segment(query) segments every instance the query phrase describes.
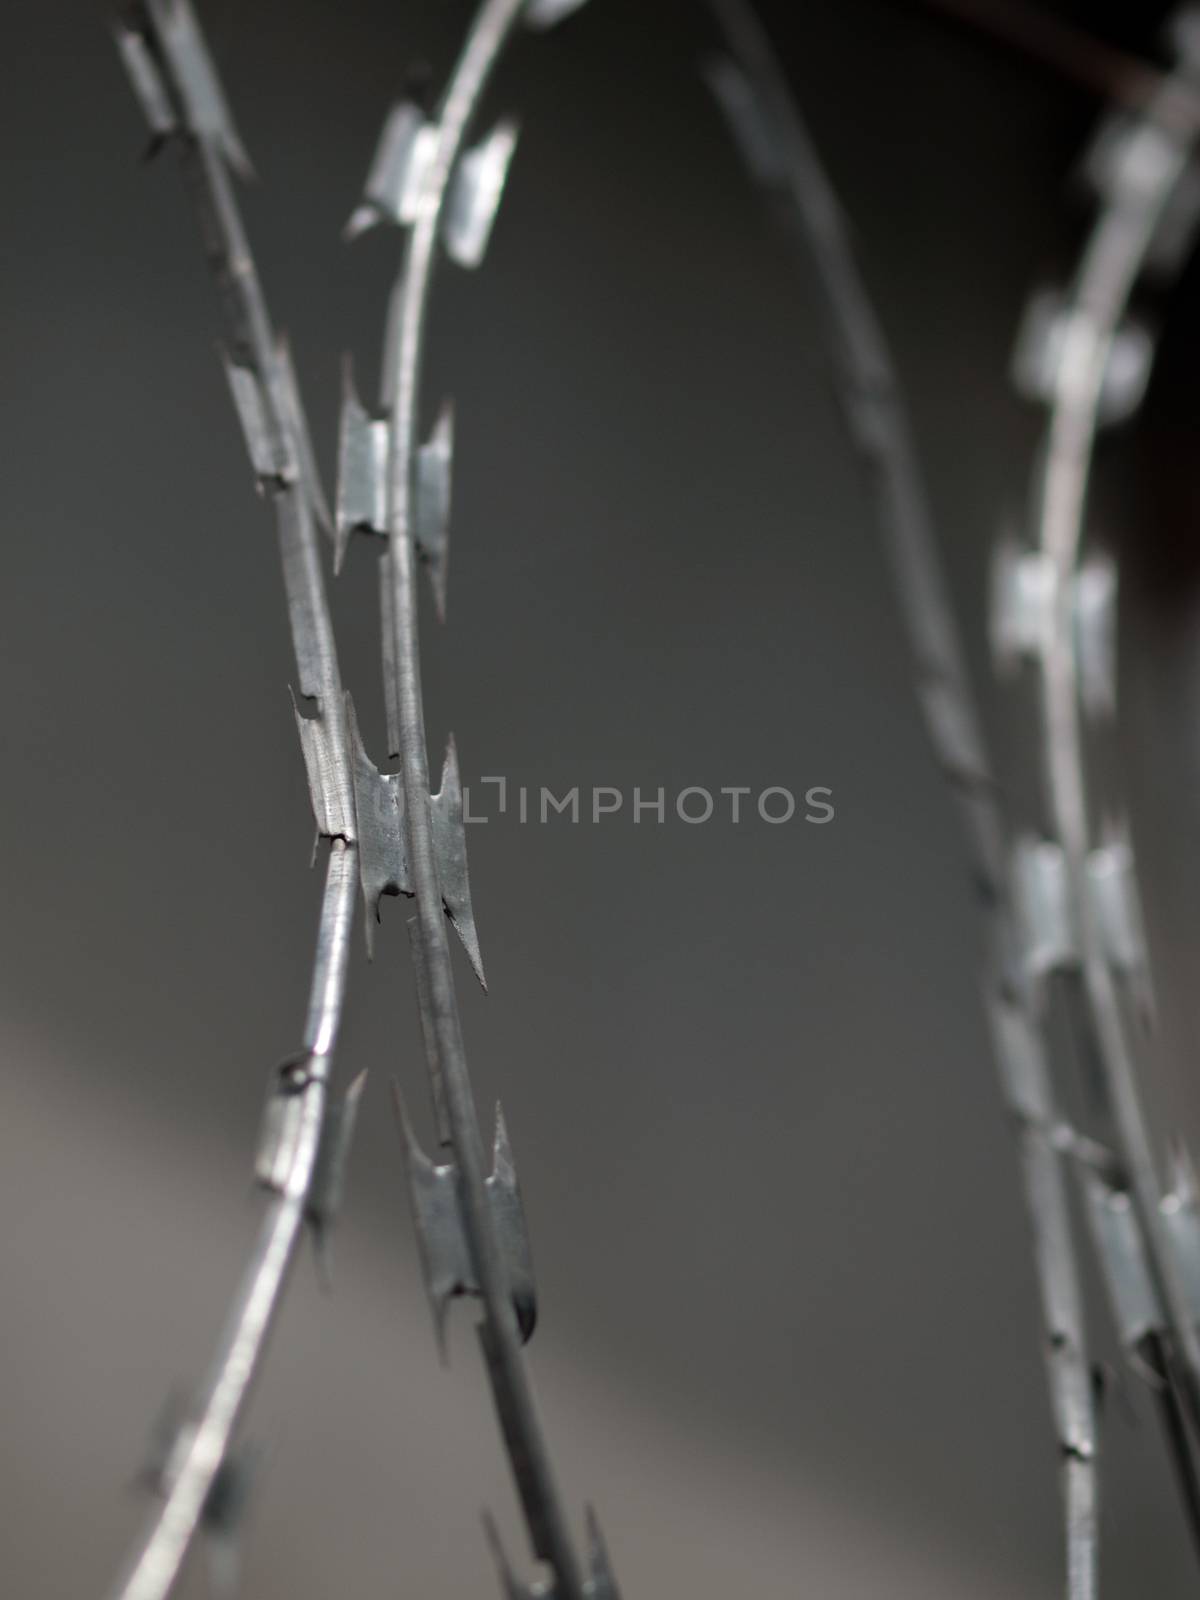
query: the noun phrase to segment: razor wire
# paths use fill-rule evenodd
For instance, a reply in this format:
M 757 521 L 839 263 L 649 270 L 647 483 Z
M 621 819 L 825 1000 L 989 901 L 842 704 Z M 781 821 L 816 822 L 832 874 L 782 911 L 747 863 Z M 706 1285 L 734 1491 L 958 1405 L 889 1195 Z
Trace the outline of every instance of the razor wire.
M 1141 110 L 1107 118 L 1085 164 L 1100 205 L 1072 284 L 1065 293 L 1038 291 L 1027 308 L 1013 361 L 1018 390 L 1047 407 L 1049 417 L 1031 492 L 1029 541 L 1003 543 L 996 559 L 992 636 L 1001 667 L 1031 664 L 1036 681 L 1045 816 L 1043 829 L 1017 839 L 1012 866 L 1026 978 L 1041 1004 L 1058 1003 L 1073 1029 L 1092 1090 L 1099 1100 L 1114 1164 L 1084 1174 L 1083 1201 L 1122 1345 L 1157 1395 L 1195 1543 L 1200 1544 L 1200 1499 L 1195 1454 L 1200 1442 L 1200 1216 L 1187 1160 L 1178 1160 L 1169 1191 L 1164 1183 L 1146 1106 L 1152 1032 L 1148 955 L 1128 826 L 1100 816 L 1090 791 L 1088 738 L 1116 711 L 1116 570 L 1110 556 L 1084 553 L 1086 506 L 1098 433 L 1133 417 L 1147 387 L 1155 347 L 1147 329 L 1128 310 L 1138 286 L 1174 277 L 1188 254 L 1200 215 L 1200 183 L 1189 165 L 1200 129 L 1194 95 L 1200 76 L 1200 12 L 1185 8 L 1174 16 L 1168 36 L 1176 64 Z
M 363 890 L 370 918 L 385 891 L 412 896 L 417 914 L 409 922 L 422 1036 L 442 1160 L 434 1162 L 420 1149 L 398 1087 L 395 1101 L 427 1289 L 443 1354 L 447 1303 L 458 1294 L 477 1298 L 483 1359 L 530 1543 L 545 1575 L 531 1585 L 516 1577 L 489 1518 L 488 1532 L 507 1594 L 561 1600 L 615 1600 L 616 1587 L 595 1516 L 589 1508 L 587 1550 L 577 1550 L 521 1349 L 536 1322 L 536 1301 L 525 1218 L 503 1116 L 497 1113 L 490 1175 L 467 1067 L 447 927 L 451 923 L 481 984 L 483 969 L 467 877 L 462 797 L 454 740 L 448 744 L 438 793 L 431 791 L 421 684 L 418 624 L 418 566 L 428 567 L 439 617 L 445 613 L 452 432 L 449 409 L 443 409 L 427 443 L 417 443 L 427 311 L 436 268 L 443 254 L 464 267 L 478 267 L 483 259 L 516 142 L 515 125 L 505 119 L 469 150 L 465 138 L 498 61 L 519 23 L 546 26 L 575 7 L 558 0 L 486 0 L 479 6 L 438 107 L 429 118 L 415 103 L 398 103 L 387 116 L 349 236 L 386 221 L 407 230 L 401 265 L 386 317 L 379 412 L 370 415 L 347 383 L 340 430 L 337 529 L 339 560 L 355 530 L 381 543 L 380 574 L 382 657 L 389 753 L 401 763 L 397 773 L 381 773 L 364 749 L 352 711 L 350 732 Z
M 300 698 L 295 710 L 318 833 L 330 842 L 302 1048 L 272 1076 L 255 1163 L 255 1177 L 273 1196 L 225 1324 L 208 1376 L 194 1399 L 165 1415 L 147 1476 L 158 1500 L 112 1591 L 113 1600 L 161 1600 L 170 1592 L 199 1529 L 207 1528 L 229 1560 L 250 1467 L 233 1454 L 235 1432 L 256 1376 L 306 1222 L 322 1252 L 339 1202 L 344 1166 L 363 1080 L 360 1074 L 340 1101 L 330 1101 L 330 1081 L 343 1008 L 358 876 L 352 781 L 347 754 L 344 697 L 322 572 L 318 530 L 331 528 L 288 347 L 276 338 L 235 199 L 232 178 L 249 173 L 249 163 L 188 0 L 140 0 L 117 25 L 117 43 L 156 147 L 175 144 L 219 293 L 226 341 L 225 368 L 257 481 L 274 508 Z
M 1066 1592 L 1074 1600 L 1099 1592 L 1098 1417 L 1068 1176 L 1079 1175 L 1092 1236 L 1119 1330 L 1136 1368 L 1155 1388 L 1169 1451 L 1194 1537 L 1200 1525 L 1195 1460 L 1195 1322 L 1200 1313 L 1200 1227 L 1193 1180 L 1184 1165 L 1169 1196 L 1158 1188 L 1134 1062 L 1113 1003 L 1110 966 L 1127 978 L 1130 1015 L 1145 1020 L 1148 977 L 1127 829 L 1112 827 L 1093 851 L 1018 838 L 1004 813 L 937 552 L 928 502 L 891 356 L 856 264 L 847 225 L 766 33 L 746 0 L 707 0 L 730 52 L 711 64 L 707 75 L 748 167 L 815 267 L 829 318 L 843 413 L 874 490 L 879 524 L 914 664 L 928 738 L 962 812 L 974 880 L 986 926 L 985 996 L 1004 1099 L 1016 1128 L 1026 1209 L 1030 1219 L 1053 1415 L 1063 1466 Z M 1021 558 L 1006 549 L 999 564 L 1001 656 L 1027 651 L 1042 661 L 1044 749 L 1053 813 L 1062 840 L 1087 840 L 1083 758 L 1075 704 L 1076 673 L 1085 706 L 1099 714 L 1115 710 L 1115 573 L 1096 559 L 1075 573 L 1082 505 L 1097 416 L 1114 421 L 1133 412 L 1147 381 L 1153 346 L 1141 326 L 1116 327 L 1148 251 L 1164 273 L 1183 263 L 1200 210 L 1200 183 L 1187 167 L 1196 133 L 1197 18 L 1183 11 L 1174 23 L 1177 69 L 1140 99 L 1138 109 L 1106 122 L 1091 163 L 1105 203 L 1069 299 L 1035 298 L 1015 363 L 1024 388 L 1053 404 L 1040 491 L 1038 552 Z M 1088 1009 L 1070 1016 L 1084 1048 L 1100 1040 L 1115 1135 L 1112 1150 L 1070 1127 L 1059 1110 L 1041 978 L 1075 963 L 1084 968 Z
M 754 10 L 742 0 L 707 0 L 730 52 L 709 63 L 707 77 L 752 177 L 765 192 L 799 249 L 814 264 L 829 321 L 841 409 L 874 492 L 877 520 L 916 674 L 916 688 L 930 745 L 961 812 L 974 884 L 985 924 L 984 992 L 1003 1097 L 1014 1123 L 1025 1204 L 1030 1224 L 1052 1410 L 1062 1463 L 1067 1593 L 1073 1600 L 1088 1600 L 1097 1593 L 1097 1423 L 1075 1228 L 1071 1214 L 1064 1147 L 1073 1141 L 1059 1113 L 1040 1023 L 1030 992 L 1016 968 L 1019 944 L 1006 868 L 1008 828 L 937 547 L 929 504 L 902 393 L 885 338 L 859 271 L 842 212 L 786 78 Z
M 507 120 L 470 149 L 466 137 L 498 60 L 519 24 L 551 25 L 582 0 L 483 0 L 435 113 L 405 102 L 390 111 L 349 234 L 388 221 L 407 230 L 403 259 L 387 312 L 379 410 L 368 412 L 348 379 L 342 408 L 336 517 L 327 514 L 287 347 L 275 339 L 232 191 L 249 167 L 188 0 L 139 0 L 118 31 L 121 50 L 156 143 L 176 143 L 223 303 L 229 382 L 257 479 L 274 502 L 301 698 L 295 712 L 318 830 L 331 843 L 303 1053 L 281 1068 L 270 1093 L 255 1173 L 275 1195 L 203 1390 L 183 1421 L 173 1418 L 154 1473 L 161 1499 L 114 1592 L 114 1600 L 163 1600 L 202 1524 L 227 1532 L 243 1492 L 232 1443 L 306 1218 L 321 1241 L 334 1214 L 361 1078 L 340 1105 L 328 1104 L 328 1085 L 344 995 L 356 876 L 370 925 L 384 893 L 408 895 L 419 1014 L 441 1160 L 421 1151 L 397 1088 L 402 1151 L 440 1348 L 451 1298 L 476 1298 L 483 1358 L 540 1580 L 518 1579 L 489 1520 L 488 1532 L 509 1599 L 615 1600 L 616 1584 L 591 1510 L 585 1552 L 578 1552 L 521 1352 L 537 1317 L 528 1236 L 504 1120 L 498 1108 L 489 1174 L 463 1046 L 446 922 L 452 924 L 481 983 L 484 975 L 469 888 L 457 752 L 449 740 L 438 793 L 431 792 L 420 670 L 417 573 L 427 568 L 439 617 L 445 616 L 453 426 L 448 407 L 419 442 L 426 313 L 440 255 L 469 268 L 482 262 L 517 137 Z M 1092 1600 L 1097 1591 L 1097 1406 L 1067 1177 L 1079 1176 L 1092 1237 L 1133 1364 L 1155 1385 L 1184 1498 L 1200 1521 L 1193 1454 L 1200 1423 L 1200 1202 L 1182 1166 L 1168 1193 L 1159 1176 L 1141 1093 L 1148 976 L 1127 829 L 1092 837 L 1082 722 L 1114 708 L 1112 569 L 1078 559 L 1095 430 L 1136 410 L 1153 352 L 1145 333 L 1121 319 L 1143 267 L 1179 265 L 1200 207 L 1187 165 L 1194 138 L 1200 31 L 1187 13 L 1177 23 L 1178 69 L 1142 109 L 1106 126 L 1092 164 L 1104 203 L 1070 294 L 1034 302 L 1016 364 L 1024 388 L 1050 404 L 1046 449 L 1034 496 L 1034 547 L 1001 553 L 993 631 L 1003 658 L 1037 663 L 1049 823 L 1045 838 L 1011 840 L 943 577 L 904 402 L 836 200 L 762 26 L 746 0 L 707 0 L 729 50 L 709 74 L 751 171 L 812 256 L 831 317 L 845 418 L 871 478 L 932 747 L 960 805 L 986 928 L 985 993 L 1004 1098 L 1016 1128 L 1065 1496 L 1067 1595 Z M 343 695 L 321 568 L 318 532 L 332 536 L 336 570 L 355 531 L 380 547 L 381 639 L 389 752 L 400 770 L 383 773 L 366 753 L 349 696 Z M 1051 979 L 1106 1088 L 1112 1148 L 1077 1132 L 1060 1114 L 1045 1022 Z

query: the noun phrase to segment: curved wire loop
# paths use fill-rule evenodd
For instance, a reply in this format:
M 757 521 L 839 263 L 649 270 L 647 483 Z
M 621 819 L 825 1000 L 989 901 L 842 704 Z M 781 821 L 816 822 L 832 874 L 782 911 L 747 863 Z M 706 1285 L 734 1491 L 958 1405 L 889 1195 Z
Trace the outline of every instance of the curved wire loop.
M 228 1566 L 250 1468 L 233 1454 L 238 1423 L 263 1359 L 297 1247 L 308 1223 L 322 1255 L 338 1204 L 362 1077 L 336 1102 L 330 1099 L 330 1081 L 344 1004 L 358 870 L 344 697 L 322 571 L 319 530 L 332 530 L 287 346 L 275 335 L 234 194 L 232 176 L 250 169 L 197 21 L 187 0 L 139 0 L 116 27 L 118 47 L 151 129 L 153 146 L 175 146 L 219 293 L 226 341 L 225 368 L 256 478 L 274 509 L 300 695 L 296 716 L 318 834 L 330 841 L 301 1052 L 272 1073 L 255 1170 L 271 1199 L 209 1371 L 194 1399 L 168 1415 L 147 1476 L 157 1501 L 111 1592 L 112 1600 L 165 1600 L 200 1529 L 213 1534 L 216 1552 Z

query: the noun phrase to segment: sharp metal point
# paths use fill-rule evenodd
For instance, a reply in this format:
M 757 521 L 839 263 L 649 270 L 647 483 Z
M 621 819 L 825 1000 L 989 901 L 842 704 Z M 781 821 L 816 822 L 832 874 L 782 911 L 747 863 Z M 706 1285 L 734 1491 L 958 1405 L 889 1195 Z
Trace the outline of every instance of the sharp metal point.
M 466 1291 L 471 1268 L 463 1256 L 463 1243 L 451 1184 L 446 1182 L 445 1174 L 452 1174 L 452 1167 L 438 1168 L 422 1150 L 414 1132 L 399 1081 L 392 1078 L 393 1103 L 401 1143 L 403 1172 L 409 1189 L 426 1289 L 433 1315 L 436 1342 L 440 1364 L 448 1368 L 447 1318 L 449 1302 L 455 1295 Z
M 442 1163 L 433 1162 L 423 1151 L 415 1135 L 399 1085 L 393 1079 L 393 1096 L 402 1148 L 404 1170 L 412 1204 L 427 1292 L 433 1313 L 440 1357 L 446 1361 L 445 1325 L 449 1301 L 460 1296 L 481 1297 L 482 1290 L 474 1262 L 462 1201 L 461 1176 L 452 1155 Z M 529 1339 L 536 1324 L 537 1308 L 526 1222 L 502 1115 L 497 1112 L 493 1170 L 485 1184 L 489 1210 L 503 1263 L 507 1290 L 523 1342 Z
M 496 1102 L 492 1172 L 487 1181 L 498 1230 L 502 1243 L 508 1281 L 522 1343 L 528 1343 L 537 1325 L 537 1300 L 526 1220 L 514 1160 L 501 1104 Z
M 372 915 L 378 920 L 380 900 L 385 894 L 413 896 L 417 889 L 410 848 L 406 798 L 401 774 L 382 773 L 363 748 L 352 698 L 346 694 L 346 719 L 352 764 L 355 805 L 355 834 L 359 847 L 359 864 L 367 916 L 368 954 L 373 954 Z M 426 801 L 430 822 L 429 842 L 445 915 L 449 918 L 483 989 L 486 985 L 469 884 L 462 791 L 454 742 L 451 737 L 443 766 L 441 789 Z
M 383 894 L 408 893 L 408 873 L 404 850 L 399 788 L 394 776 L 381 774 L 367 754 L 363 745 L 352 695 L 347 691 L 345 697 L 347 735 L 352 765 L 356 836 L 359 842 L 358 862 L 365 912 L 364 921 L 368 958 L 374 959 L 374 926 L 380 921 L 380 904 Z
M 117 27 L 117 43 L 134 89 L 157 140 L 179 133 L 206 141 L 242 179 L 253 178 L 253 169 L 235 126 L 202 33 L 188 0 L 142 0 Z
M 607 1546 L 594 1507 L 589 1503 L 585 1508 L 585 1519 L 588 1548 L 589 1579 L 587 1585 L 589 1600 L 620 1600 Z
M 1156 240 L 1186 173 L 1199 130 L 1194 115 L 1180 119 L 1181 96 L 1191 100 L 1196 90 L 1197 62 L 1184 58 L 1134 115 L 1105 130 L 1088 163 L 1100 206 L 1072 284 L 1064 293 L 1036 297 L 1025 319 L 1015 370 L 1017 381 L 1049 413 L 1031 501 L 1035 559 L 1046 583 L 1038 625 L 1014 630 L 1036 670 L 1040 741 L 1059 920 L 1071 928 L 1046 970 L 1064 971 L 1060 1002 L 1094 1078 L 1122 1181 L 1119 1188 L 1084 1173 L 1089 1218 L 1120 1331 L 1137 1370 L 1156 1374 L 1164 1432 L 1194 1542 L 1200 1554 L 1200 1495 L 1193 1455 L 1200 1446 L 1200 1353 L 1187 1244 L 1165 1195 L 1144 1100 L 1147 974 L 1131 852 L 1118 836 L 1095 835 L 1089 785 L 1088 723 L 1112 712 L 1116 686 L 1112 654 L 1115 583 L 1111 574 L 1082 561 L 1089 480 L 1096 439 L 1103 425 L 1128 418 L 1142 399 L 1153 355 L 1153 340 L 1128 311 L 1136 286 L 1155 268 Z
M 478 267 L 484 258 L 496 218 L 518 136 L 517 123 L 505 118 L 483 141 L 460 157 L 452 184 L 446 195 L 443 233 L 447 252 L 458 264 L 470 268 Z
M 1114 1188 L 1093 1174 L 1085 1180 L 1084 1189 L 1101 1268 L 1113 1307 L 1114 1318 L 1122 1343 L 1129 1350 L 1136 1350 L 1148 1334 L 1164 1330 L 1163 1306 L 1155 1287 L 1141 1229 L 1127 1190 Z
M 423 176 L 433 150 L 433 131 L 419 107 L 408 101 L 393 104 L 384 122 L 364 187 L 364 199 L 352 214 L 342 236 L 350 242 L 383 221 L 405 226 L 414 220 L 416 202 Z
M 112 23 L 113 35 L 136 97 L 142 108 L 150 129 L 148 156 L 157 153 L 176 128 L 176 118 L 167 89 L 144 35 L 126 21 L 118 20 Z
M 333 1101 L 327 1105 L 306 1207 L 306 1216 L 311 1229 L 319 1279 L 327 1292 L 332 1290 L 332 1228 L 341 1210 L 347 1166 L 361 1099 L 367 1080 L 367 1069 L 362 1069 L 349 1084 L 340 1101 Z
M 439 790 L 432 800 L 433 836 L 443 903 L 481 987 L 486 993 L 487 987 L 471 896 L 467 863 L 462 790 L 455 739 L 450 735 L 445 753 Z
M 334 572 L 340 575 L 351 535 L 358 529 L 382 536 L 386 529 L 385 477 L 386 422 L 373 418 L 358 397 L 351 358 L 346 356 L 343 367 L 343 392 L 339 434 L 339 459 L 335 532 Z
M 528 1600 L 529 1588 L 519 1583 L 509 1561 L 494 1518 L 490 1512 L 485 1510 L 482 1515 L 485 1537 L 498 1573 L 505 1600 Z

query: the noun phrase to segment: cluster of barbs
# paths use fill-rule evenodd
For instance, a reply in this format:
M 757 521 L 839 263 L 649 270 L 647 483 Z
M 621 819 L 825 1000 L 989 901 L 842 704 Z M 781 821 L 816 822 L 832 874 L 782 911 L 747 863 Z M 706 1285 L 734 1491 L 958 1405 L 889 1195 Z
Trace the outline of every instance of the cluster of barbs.
M 482 261 L 517 137 L 507 121 L 470 149 L 466 133 L 503 49 L 521 25 L 550 26 L 581 0 L 484 0 L 435 114 L 405 103 L 389 113 L 351 233 L 384 221 L 405 229 L 407 246 L 387 316 L 379 412 L 369 413 L 346 380 L 335 515 L 327 510 L 287 349 L 273 331 L 232 191 L 249 166 L 188 0 L 139 0 L 118 30 L 120 47 L 156 142 L 178 147 L 224 307 L 228 376 L 256 476 L 274 504 L 299 687 L 296 715 L 317 829 L 330 846 L 302 1052 L 273 1075 L 255 1169 L 272 1200 L 208 1376 L 192 1402 L 169 1417 L 151 1474 L 158 1501 L 113 1592 L 114 1600 L 160 1600 L 169 1593 L 201 1528 L 228 1558 L 249 1474 L 234 1439 L 306 1222 L 321 1245 L 335 1216 L 361 1078 L 340 1101 L 329 1097 L 357 888 L 366 899 L 368 936 L 383 893 L 404 893 L 416 902 L 410 935 L 441 1162 L 422 1153 L 398 1097 L 405 1163 L 440 1345 L 450 1298 L 477 1297 L 481 1346 L 532 1547 L 544 1573 L 532 1585 L 516 1577 L 488 1525 L 508 1595 L 607 1600 L 617 1591 L 593 1517 L 581 1556 L 556 1483 L 521 1352 L 537 1315 L 526 1227 L 503 1119 L 498 1114 L 490 1174 L 466 1069 L 446 924 L 452 923 L 481 982 L 483 973 L 466 872 L 462 795 L 452 740 L 436 795 L 430 787 L 419 670 L 416 573 L 428 570 L 439 616 L 445 616 L 452 420 L 446 407 L 425 443 L 417 439 L 426 306 L 441 255 L 471 268 Z M 1127 837 L 1114 831 L 1093 843 L 1084 785 L 1081 711 L 1112 710 L 1112 579 L 1103 567 L 1078 564 L 1084 490 L 1095 428 L 1134 410 L 1150 366 L 1150 341 L 1121 317 L 1141 267 L 1183 258 L 1196 208 L 1186 172 L 1195 104 L 1184 91 L 1196 57 L 1188 22 L 1180 22 L 1181 67 L 1143 112 L 1105 130 L 1095 163 L 1104 206 L 1072 293 L 1035 304 L 1018 371 L 1052 408 L 1035 509 L 1036 548 L 1001 559 L 996 633 L 1004 657 L 1029 656 L 1040 668 L 1050 824 L 1047 837 L 1011 846 L 945 586 L 901 396 L 835 200 L 776 60 L 747 0 L 706 0 L 728 50 L 709 77 L 757 179 L 813 257 L 830 313 L 846 417 L 875 487 L 881 530 L 917 665 L 918 689 L 935 750 L 962 809 L 988 930 L 987 991 L 1004 1091 L 1017 1128 L 1066 1492 L 1068 1594 L 1082 1600 L 1097 1592 L 1096 1407 L 1068 1185 L 1077 1176 L 1126 1344 L 1157 1389 L 1186 1497 L 1195 1504 L 1189 1437 L 1197 1421 L 1196 1301 L 1200 1296 L 1200 1215 L 1188 1180 L 1163 1193 L 1140 1108 L 1136 1059 L 1147 984 Z M 383 774 L 366 753 L 338 668 L 319 545 L 328 536 L 339 568 L 355 531 L 378 544 L 388 748 L 400 770 Z M 1108 1147 L 1078 1134 L 1060 1117 L 1047 1055 L 1045 999 L 1053 974 L 1070 975 L 1071 1017 L 1101 1062 L 1114 1134 Z

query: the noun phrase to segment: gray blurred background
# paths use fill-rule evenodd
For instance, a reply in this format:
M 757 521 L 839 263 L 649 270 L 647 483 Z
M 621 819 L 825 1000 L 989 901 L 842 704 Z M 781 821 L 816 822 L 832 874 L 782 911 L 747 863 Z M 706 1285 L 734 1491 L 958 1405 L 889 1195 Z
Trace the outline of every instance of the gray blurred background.
M 484 271 L 439 280 L 427 398 L 453 393 L 459 431 L 448 627 L 425 635 L 431 741 L 454 727 L 468 783 L 832 787 L 832 825 L 486 825 L 468 837 L 490 996 L 460 985 L 480 1106 L 503 1094 L 532 1229 L 543 1315 L 530 1357 L 571 1504 L 597 1503 L 627 1596 L 1050 1596 L 1060 1588 L 1059 1510 L 1023 1217 L 976 997 L 977 931 L 950 805 L 928 758 L 868 502 L 834 407 L 813 287 L 747 186 L 695 70 L 711 41 L 698 5 L 597 0 L 560 32 L 522 40 L 496 83 L 491 109 L 519 111 L 523 137 Z M 268 1069 L 297 1045 L 320 884 L 287 688 L 291 665 L 269 510 L 256 502 L 217 356 L 216 306 L 172 158 L 142 168 L 143 130 L 97 6 L 17 0 L 4 29 L 4 475 L 5 908 L 0 965 L 0 1572 L 21 1600 L 101 1594 L 143 1509 L 132 1485 L 161 1402 L 202 1373 L 257 1221 L 249 1164 Z M 1066 183 L 1097 108 L 1087 92 L 898 0 L 774 6 L 791 72 L 849 213 L 910 394 L 947 560 L 1002 751 L 1028 801 L 1029 700 L 991 691 L 982 641 L 987 553 L 1004 516 L 1019 516 L 1038 424 L 1005 382 L 1012 331 L 1029 288 L 1068 269 L 1084 217 Z M 357 953 L 340 1072 L 371 1071 L 328 1298 L 301 1262 L 248 1430 L 266 1453 L 243 1550 L 252 1600 L 496 1593 L 478 1519 L 491 1506 L 519 1552 L 517 1522 L 465 1314 L 442 1373 L 422 1295 L 386 1093 L 391 1073 L 424 1103 L 403 909 L 389 902 L 374 966 Z M 458 0 L 201 0 L 200 11 L 261 179 L 244 202 L 275 318 L 291 331 L 322 464 L 331 472 L 342 351 L 371 389 L 397 235 L 339 245 L 385 109 L 421 56 L 442 76 L 468 11 Z M 1193 1116 L 1200 894 L 1195 456 L 1195 277 L 1163 305 L 1165 353 L 1141 430 L 1104 446 L 1095 522 L 1127 543 L 1121 740 L 1160 976 L 1163 1125 Z M 1106 1410 L 1108 1594 L 1172 1597 L 1195 1590 L 1171 1488 L 1134 1382 L 1119 1377 Z M 358 547 L 335 591 L 344 673 L 382 750 L 374 561 Z M 1145 50 L 1159 8 L 1060 7 L 1084 29 Z M 206 1592 L 199 1561 L 180 1592 Z

